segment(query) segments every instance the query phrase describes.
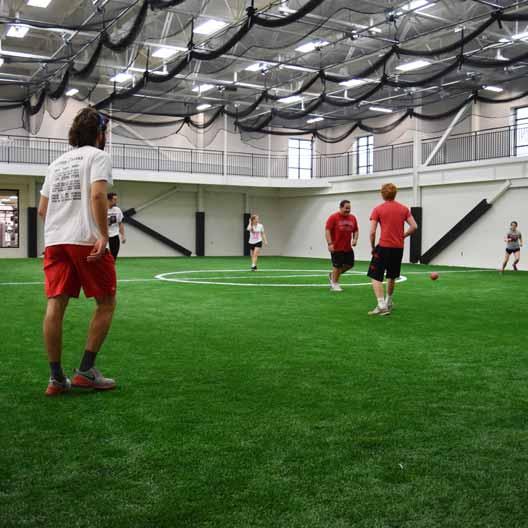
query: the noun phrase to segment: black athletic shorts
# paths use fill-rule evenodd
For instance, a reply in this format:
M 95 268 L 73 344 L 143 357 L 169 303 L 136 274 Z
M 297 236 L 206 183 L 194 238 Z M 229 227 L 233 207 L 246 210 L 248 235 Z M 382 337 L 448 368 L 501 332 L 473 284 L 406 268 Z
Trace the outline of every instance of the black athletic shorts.
M 115 236 L 109 237 L 109 243 L 110 251 L 114 259 L 115 260 L 116 260 L 119 253 L 120 247 L 120 237 L 121 236 L 117 235 Z
M 249 247 L 250 249 L 261 248 L 262 248 L 262 241 L 254 244 L 252 244 L 250 242 Z
M 508 253 L 510 255 L 520 251 L 520 247 L 516 249 L 514 249 L 506 248 L 506 253 Z
M 368 272 L 368 276 L 373 279 L 382 282 L 384 279 L 385 274 L 388 279 L 395 279 L 400 277 L 401 268 L 401 264 L 403 256 L 403 248 L 389 248 L 377 246 L 374 250 Z
M 355 258 L 354 251 L 350 251 L 348 252 L 331 252 L 331 258 L 333 267 L 337 268 L 341 268 L 345 266 L 353 267 L 355 262 Z

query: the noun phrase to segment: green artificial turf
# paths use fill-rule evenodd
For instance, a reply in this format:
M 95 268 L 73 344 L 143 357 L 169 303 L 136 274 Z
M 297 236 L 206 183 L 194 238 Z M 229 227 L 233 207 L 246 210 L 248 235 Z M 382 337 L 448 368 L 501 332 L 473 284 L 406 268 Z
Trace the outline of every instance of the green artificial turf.
M 369 286 L 345 286 L 368 281 L 359 274 L 344 278 L 345 292 L 332 294 L 327 287 L 229 286 L 150 281 L 157 274 L 188 270 L 211 270 L 170 276 L 193 280 L 263 284 L 325 284 L 328 266 L 327 260 L 262 258 L 258 273 L 248 272 L 248 258 L 121 259 L 118 263 L 119 279 L 147 279 L 118 284 L 118 306 L 112 330 L 97 362 L 103 372 L 119 381 L 113 393 L 78 393 L 45 399 L 48 370 L 40 333 L 45 301 L 42 284 L 4 284 L 42 281 L 40 260 L 0 260 L 0 527 L 5 528 L 61 526 L 72 527 L 350 528 L 528 527 L 528 357 L 527 350 L 528 274 L 487 272 L 447 273 L 439 267 L 440 280 L 431 282 L 424 266 L 403 266 L 409 280 L 397 286 L 394 313 L 388 317 L 367 317 L 375 302 Z M 70 303 L 65 323 L 64 367 L 77 368 L 93 303 L 83 298 Z M 358 263 L 356 270 L 366 271 L 366 263 Z

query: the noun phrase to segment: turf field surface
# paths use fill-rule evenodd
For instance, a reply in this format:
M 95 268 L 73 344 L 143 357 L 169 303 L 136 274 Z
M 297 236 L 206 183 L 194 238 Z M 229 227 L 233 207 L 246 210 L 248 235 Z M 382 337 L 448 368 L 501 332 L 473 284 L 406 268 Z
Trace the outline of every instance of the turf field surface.
M 121 259 L 118 263 L 118 305 L 112 330 L 97 362 L 104 374 L 117 378 L 118 389 L 111 393 L 73 393 L 64 397 L 44 398 L 48 372 L 41 336 L 41 322 L 45 304 L 40 260 L 0 260 L 1 334 L 0 405 L 0 527 L 84 526 L 107 527 L 414 527 L 523 527 L 528 525 L 528 435 L 527 274 L 404 265 L 406 280 L 397 286 L 394 311 L 389 317 L 367 317 L 375 303 L 366 278 L 359 273 L 343 277 L 344 293 L 331 293 L 327 286 L 327 260 L 261 258 L 258 272 L 250 273 L 248 258 Z M 70 301 L 65 323 L 64 366 L 69 372 L 80 360 L 93 303 L 84 299 Z M 432 269 L 441 273 L 438 282 L 428 279 Z M 355 270 L 365 273 L 367 265 L 359 262 Z M 186 283 L 155 279 L 160 275 Z

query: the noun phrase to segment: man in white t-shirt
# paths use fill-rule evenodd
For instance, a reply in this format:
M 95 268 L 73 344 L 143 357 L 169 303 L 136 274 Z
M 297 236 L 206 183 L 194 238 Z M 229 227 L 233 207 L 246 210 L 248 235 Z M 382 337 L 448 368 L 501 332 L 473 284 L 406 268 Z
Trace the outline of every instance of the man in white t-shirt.
M 84 108 L 76 116 L 69 132 L 69 143 L 74 149 L 64 154 L 49 166 L 41 194 L 38 212 L 44 222 L 45 253 L 44 258 L 45 288 L 48 301 L 44 322 L 44 337 L 51 374 L 45 395 L 52 396 L 69 391 L 72 386 L 89 389 L 106 390 L 115 388 L 115 381 L 104 377 L 94 366 L 96 356 L 104 341 L 111 324 L 115 307 L 116 279 L 114 260 L 107 249 L 108 239 L 107 214 L 107 185 L 112 183 L 110 156 L 103 151 L 105 143 L 106 120 L 94 108 Z M 96 307 L 89 329 L 87 341 L 81 364 L 71 381 L 65 375 L 61 367 L 63 318 L 70 297 L 78 298 L 82 286 L 86 297 L 95 297 Z
M 110 251 L 116 261 L 120 248 L 120 243 L 126 244 L 126 240 L 123 221 L 124 216 L 121 210 L 117 205 L 117 195 L 114 191 L 107 194 L 108 202 L 108 211 L 107 215 L 108 219 L 109 245 Z

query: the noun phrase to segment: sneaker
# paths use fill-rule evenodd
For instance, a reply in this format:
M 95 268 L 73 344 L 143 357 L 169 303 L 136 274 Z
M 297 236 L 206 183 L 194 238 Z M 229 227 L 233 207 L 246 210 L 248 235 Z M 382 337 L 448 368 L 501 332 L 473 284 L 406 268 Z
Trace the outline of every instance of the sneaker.
M 387 307 L 384 307 L 380 308 L 379 306 L 376 306 L 375 309 L 368 312 L 368 315 L 380 315 L 382 316 L 391 314 Z
M 343 290 L 343 288 L 339 285 L 341 284 L 336 283 L 332 283 L 331 287 L 331 291 L 338 292 L 342 292 Z
M 71 382 L 69 378 L 65 377 L 63 381 L 59 381 L 51 377 L 50 377 L 47 388 L 45 392 L 45 396 L 53 396 L 69 392 L 71 389 Z
M 394 304 L 391 300 L 389 303 L 388 301 L 386 306 L 388 311 L 390 312 L 392 311 L 394 307 Z
M 104 377 L 96 368 L 93 367 L 86 371 L 74 370 L 75 374 L 71 383 L 72 387 L 99 390 L 110 390 L 116 388 L 116 383 L 114 379 Z
M 252 266 L 251 269 L 251 271 L 257 271 L 257 266 Z

